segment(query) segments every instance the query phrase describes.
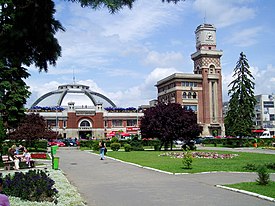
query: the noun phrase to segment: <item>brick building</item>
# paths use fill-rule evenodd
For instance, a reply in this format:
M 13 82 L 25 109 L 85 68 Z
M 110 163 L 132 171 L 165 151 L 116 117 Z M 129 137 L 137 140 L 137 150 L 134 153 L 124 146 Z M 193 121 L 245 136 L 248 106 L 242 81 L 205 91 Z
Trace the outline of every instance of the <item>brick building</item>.
M 198 122 L 203 128 L 202 136 L 213 136 L 220 135 L 224 136 L 225 132 L 223 120 L 222 103 L 222 85 L 221 64 L 220 59 L 222 55 L 222 51 L 216 49 L 216 28 L 211 24 L 203 24 L 198 26 L 195 32 L 196 38 L 196 52 L 191 55 L 191 57 L 194 63 L 193 73 L 189 74 L 183 73 L 175 73 L 157 82 L 156 86 L 158 91 L 158 101 L 161 102 L 168 103 L 168 102 L 181 104 L 185 108 L 191 109 L 196 112 L 197 116 Z
M 95 138 L 99 139 L 104 138 L 108 138 L 110 134 L 114 134 L 117 133 L 127 135 L 138 134 L 139 130 L 140 119 L 144 114 L 135 108 L 117 108 L 115 104 L 107 97 L 99 93 L 90 90 L 88 86 L 76 84 L 60 85 L 57 90 L 47 93 L 34 102 L 28 112 L 38 113 L 45 118 L 48 126 L 54 131 L 56 131 L 65 138 Z

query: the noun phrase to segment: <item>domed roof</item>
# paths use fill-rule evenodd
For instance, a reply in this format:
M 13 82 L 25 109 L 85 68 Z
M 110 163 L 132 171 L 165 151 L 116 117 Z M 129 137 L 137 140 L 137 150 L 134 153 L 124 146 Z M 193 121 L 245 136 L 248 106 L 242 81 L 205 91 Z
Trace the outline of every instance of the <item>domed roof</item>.
M 68 84 L 66 85 L 60 85 L 57 90 L 45 94 L 36 100 L 31 107 L 32 108 L 36 106 L 47 107 L 54 107 L 56 106 L 67 107 L 69 102 L 74 102 L 76 107 L 77 106 L 95 106 L 98 104 L 102 104 L 104 108 L 109 107 L 116 107 L 116 106 L 110 99 L 103 95 L 99 93 L 89 90 L 89 86 L 82 85 L 78 84 Z

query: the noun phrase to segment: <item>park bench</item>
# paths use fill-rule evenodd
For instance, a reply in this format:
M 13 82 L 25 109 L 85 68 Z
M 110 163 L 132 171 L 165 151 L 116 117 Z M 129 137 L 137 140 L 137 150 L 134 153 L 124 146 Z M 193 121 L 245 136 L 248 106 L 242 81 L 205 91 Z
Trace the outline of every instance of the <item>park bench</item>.
M 14 165 L 14 161 L 10 160 L 8 155 L 2 155 L 2 159 L 4 166 L 4 170 L 8 170 L 13 169 Z M 27 160 L 23 159 L 23 155 L 15 155 L 19 158 L 20 158 L 19 166 L 20 168 L 24 168 L 29 167 L 26 165 L 26 161 Z M 32 168 L 35 167 L 35 162 L 34 160 L 30 160 L 30 165 Z

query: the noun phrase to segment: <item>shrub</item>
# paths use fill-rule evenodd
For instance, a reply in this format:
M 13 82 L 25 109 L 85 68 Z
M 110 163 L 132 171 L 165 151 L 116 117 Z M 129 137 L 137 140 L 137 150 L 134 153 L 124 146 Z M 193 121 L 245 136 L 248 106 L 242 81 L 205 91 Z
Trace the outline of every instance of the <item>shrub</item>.
M 117 137 L 113 137 L 110 141 L 112 143 L 118 143 L 118 138 Z
M 126 152 L 130 152 L 131 150 L 132 149 L 130 144 L 124 144 L 125 153 Z
M 135 151 L 143 151 L 144 149 L 142 144 L 141 141 L 135 140 L 137 141 L 132 141 L 131 144 L 132 150 Z
M 275 163 L 269 163 L 265 164 L 268 169 L 270 169 L 275 170 Z
M 111 143 L 111 145 L 110 146 L 113 151 L 118 151 L 119 150 L 121 146 L 120 143 L 118 143 L 114 142 L 116 143 Z
M 93 151 L 98 151 L 99 149 L 99 141 L 97 140 L 92 142 L 92 147 Z
M 245 170 L 256 171 L 257 170 L 257 166 L 255 164 L 249 163 L 247 164 L 243 167 Z
M 57 203 L 57 196 L 58 192 L 54 187 L 53 189 L 54 183 L 54 182 L 45 171 L 39 170 L 29 170 L 28 172 L 24 173 L 20 172 L 16 172 L 13 176 L 10 174 L 6 175 L 4 179 L 4 192 L 9 196 L 13 196 L 18 197 L 24 200 L 35 201 L 41 202 L 44 201 L 54 202 Z
M 193 168 L 192 167 L 193 160 L 192 153 L 188 152 L 186 152 L 184 156 L 182 161 L 184 166 L 184 168 L 189 169 Z
M 269 183 L 270 177 L 270 176 L 267 170 L 266 166 L 263 165 L 259 167 L 257 172 L 258 174 L 258 179 L 255 181 L 260 185 L 267 185 Z

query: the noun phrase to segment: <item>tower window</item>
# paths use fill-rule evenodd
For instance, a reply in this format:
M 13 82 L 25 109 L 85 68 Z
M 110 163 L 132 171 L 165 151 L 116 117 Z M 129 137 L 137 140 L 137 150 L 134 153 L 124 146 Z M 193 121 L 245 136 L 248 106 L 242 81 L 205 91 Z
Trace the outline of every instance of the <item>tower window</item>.
M 186 96 L 186 92 L 183 92 L 182 98 L 183 97 L 185 100 Z

